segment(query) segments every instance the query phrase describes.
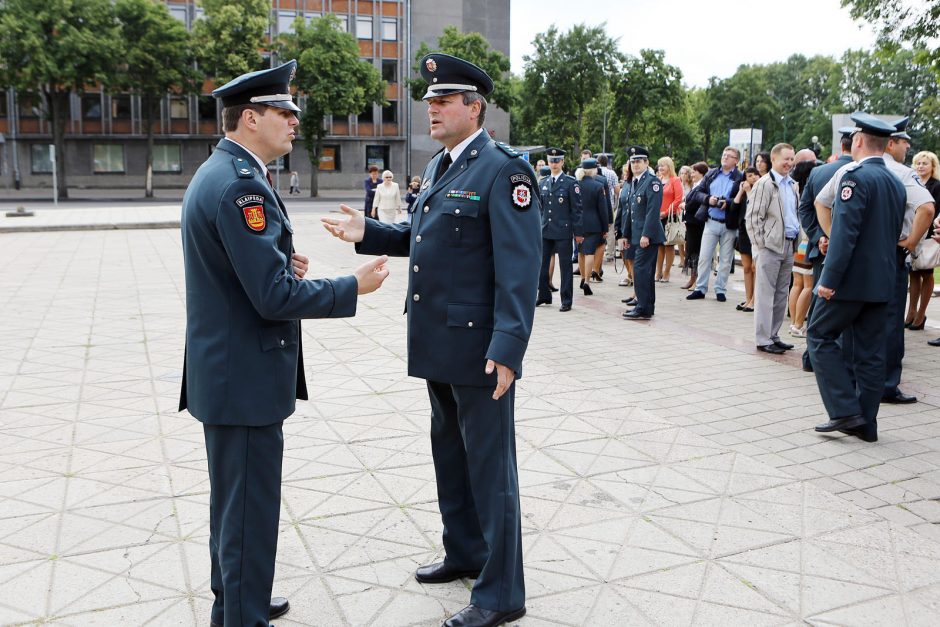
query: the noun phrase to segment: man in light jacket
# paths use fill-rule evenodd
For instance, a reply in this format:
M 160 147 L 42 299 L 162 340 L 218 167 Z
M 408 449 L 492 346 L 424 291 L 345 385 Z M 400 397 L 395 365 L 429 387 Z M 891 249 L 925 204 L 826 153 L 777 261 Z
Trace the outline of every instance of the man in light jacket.
M 754 186 L 745 217 L 746 227 L 752 243 L 756 262 L 755 301 L 755 338 L 758 351 L 774 354 L 781 354 L 794 347 L 780 340 L 778 333 L 785 316 L 790 277 L 800 233 L 800 223 L 798 215 L 799 191 L 797 183 L 788 176 L 794 162 L 795 152 L 789 144 L 779 143 L 771 151 L 771 171 L 760 179 Z

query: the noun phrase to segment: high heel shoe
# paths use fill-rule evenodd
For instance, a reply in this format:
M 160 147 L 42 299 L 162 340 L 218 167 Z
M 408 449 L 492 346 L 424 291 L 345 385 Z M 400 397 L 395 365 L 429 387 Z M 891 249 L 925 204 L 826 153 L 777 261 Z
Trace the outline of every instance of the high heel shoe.
M 587 283 L 586 281 L 582 280 L 580 284 L 580 286 L 584 293 L 584 295 L 588 296 L 593 295 L 593 292 L 590 287 Z
M 904 326 L 905 329 L 910 329 L 913 324 L 913 320 L 909 320 L 911 321 L 905 321 Z
M 592 271 L 590 280 L 594 282 L 603 282 L 603 280 L 601 276 L 598 272 Z
M 916 331 L 924 330 L 926 321 L 926 317 L 920 324 L 916 325 L 912 323 L 908 328 L 909 330 Z

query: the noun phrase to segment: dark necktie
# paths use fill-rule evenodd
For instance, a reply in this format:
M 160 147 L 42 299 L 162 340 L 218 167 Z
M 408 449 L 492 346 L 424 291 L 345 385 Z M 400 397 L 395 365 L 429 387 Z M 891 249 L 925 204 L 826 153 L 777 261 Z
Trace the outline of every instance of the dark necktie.
M 265 169 L 265 173 L 267 181 L 268 181 L 270 186 L 271 186 L 272 190 L 274 189 L 274 185 L 273 178 L 269 170 Z
M 439 180 L 444 174 L 452 163 L 452 159 L 449 152 L 444 154 L 439 164 L 437 175 L 435 180 Z

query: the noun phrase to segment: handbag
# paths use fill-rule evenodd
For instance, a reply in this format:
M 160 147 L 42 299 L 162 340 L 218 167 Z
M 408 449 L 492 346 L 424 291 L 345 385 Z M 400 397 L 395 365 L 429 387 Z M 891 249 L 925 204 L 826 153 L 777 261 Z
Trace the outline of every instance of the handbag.
M 665 236 L 666 240 L 665 245 L 669 246 L 683 244 L 686 239 L 686 224 L 680 220 L 677 212 L 670 206 L 665 227 Z
M 911 254 L 912 260 L 912 270 L 919 271 L 932 269 L 940 266 L 940 244 L 931 238 L 927 238 L 919 242 Z

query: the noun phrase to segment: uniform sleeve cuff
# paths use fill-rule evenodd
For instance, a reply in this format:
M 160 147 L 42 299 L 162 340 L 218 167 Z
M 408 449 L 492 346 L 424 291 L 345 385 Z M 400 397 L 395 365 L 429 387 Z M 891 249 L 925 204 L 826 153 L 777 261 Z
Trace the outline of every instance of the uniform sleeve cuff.
M 330 280 L 333 289 L 334 303 L 333 308 L 328 317 L 333 318 L 351 317 L 355 315 L 357 307 L 358 293 L 358 282 L 355 276 L 350 275 Z
M 523 357 L 527 348 L 527 342 L 509 334 L 500 331 L 494 332 L 485 357 L 514 370 L 517 378 L 520 378 L 522 373 L 522 363 Z
M 377 226 L 377 224 L 374 220 L 367 218 L 365 221 L 365 230 L 363 240 L 355 244 L 355 249 L 358 254 L 375 255 L 384 254 L 388 249 L 388 243 L 389 235 L 387 231 Z

